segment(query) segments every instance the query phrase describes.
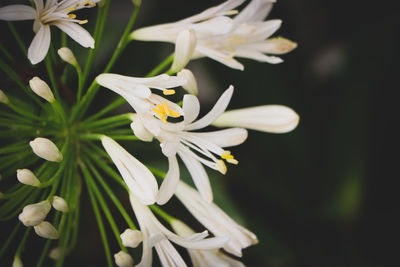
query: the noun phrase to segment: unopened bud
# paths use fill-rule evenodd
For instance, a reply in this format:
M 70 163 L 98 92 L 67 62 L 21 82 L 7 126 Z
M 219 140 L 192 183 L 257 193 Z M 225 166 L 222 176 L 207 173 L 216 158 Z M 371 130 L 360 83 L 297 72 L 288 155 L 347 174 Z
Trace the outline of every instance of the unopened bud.
M 42 221 L 41 223 L 33 227 L 36 233 L 36 234 L 44 238 L 51 239 L 57 239 L 59 238 L 59 234 L 58 232 L 52 224 L 46 221 Z
M 61 153 L 57 147 L 53 142 L 46 138 L 44 138 L 38 137 L 29 143 L 34 153 L 38 156 L 49 161 L 57 162 L 61 162 L 63 158 L 62 154 Z
M 58 260 L 61 256 L 61 254 L 62 252 L 60 247 L 55 247 L 57 248 L 53 248 L 50 252 L 48 256 L 50 256 L 48 257 L 54 260 Z
M 198 87 L 197 82 L 193 74 L 190 70 L 186 69 L 182 69 L 181 71 L 177 73 L 177 76 L 186 80 L 186 84 L 182 85 L 183 88 L 189 93 L 193 95 L 197 95 L 198 93 Z
M 28 205 L 24 207 L 22 211 L 19 215 L 18 217 L 21 222 L 26 226 L 35 226 L 39 224 L 44 220 L 51 208 L 50 202 L 47 200 L 45 200 L 38 203 Z
M 133 260 L 131 256 L 127 253 L 123 251 L 121 251 L 115 254 L 114 255 L 115 262 L 118 267 L 132 267 L 133 265 Z
M 136 7 L 140 7 L 142 2 L 142 0 L 132 0 L 132 2 Z
M 12 266 L 13 267 L 23 267 L 23 264 L 19 256 L 16 256 L 14 259 Z
M 175 49 L 174 60 L 171 69 L 172 72 L 177 72 L 184 68 L 188 63 L 192 57 L 195 50 L 196 45 L 197 41 L 195 33 L 193 30 L 189 29 L 190 30 L 184 30 L 179 33 L 176 40 Z
M 53 199 L 52 204 L 53 208 L 59 211 L 63 212 L 67 212 L 69 210 L 68 205 L 64 199 L 58 196 L 54 196 Z
M 51 102 L 55 101 L 54 96 L 48 84 L 39 78 L 37 77 L 33 77 L 29 82 L 29 84 L 32 90 L 39 96 L 51 103 Z
M 6 104 L 10 103 L 9 102 L 9 99 L 8 98 L 2 90 L 0 90 L 0 102 Z
M 282 37 L 275 37 L 277 38 L 272 38 L 267 40 L 266 42 L 267 44 L 266 46 L 269 53 L 278 54 L 283 54 L 287 53 L 291 51 L 297 47 L 297 43 Z
M 61 58 L 64 61 L 74 66 L 74 67 L 78 66 L 78 62 L 77 62 L 76 58 L 71 50 L 67 47 L 63 47 L 59 49 L 58 50 L 58 54 Z
M 28 169 L 18 169 L 17 172 L 17 178 L 20 183 L 37 187 L 38 186 L 40 185 L 40 182 L 33 172 Z
M 123 244 L 126 248 L 127 247 L 135 248 L 142 242 L 143 238 L 141 231 L 129 229 L 127 229 L 120 235 Z

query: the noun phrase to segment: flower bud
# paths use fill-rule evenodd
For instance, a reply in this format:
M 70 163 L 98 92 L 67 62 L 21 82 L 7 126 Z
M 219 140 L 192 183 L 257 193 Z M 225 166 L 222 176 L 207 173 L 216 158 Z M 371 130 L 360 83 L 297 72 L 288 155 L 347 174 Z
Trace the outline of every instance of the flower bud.
M 2 90 L 0 90 L 0 102 L 6 104 L 10 103 L 9 102 L 9 99 L 8 98 Z
M 13 267 L 23 267 L 23 264 L 19 256 L 16 256 L 14 259 L 12 266 Z
M 18 169 L 17 172 L 17 178 L 20 183 L 37 187 L 38 186 L 40 185 L 40 182 L 33 172 L 28 169 Z
M 120 267 L 129 267 L 133 266 L 133 260 L 131 256 L 127 253 L 123 251 L 117 252 L 119 253 L 114 254 L 114 258 L 117 266 Z
M 142 2 L 142 0 L 132 0 L 132 2 L 136 7 L 140 7 Z
M 29 84 L 32 90 L 38 95 L 46 100 L 51 103 L 51 102 L 55 101 L 54 96 L 50 88 L 47 84 L 47 83 L 37 77 L 33 77 L 29 82 Z
M 78 62 L 77 62 L 76 58 L 71 50 L 67 47 L 63 47 L 57 50 L 58 54 L 61 58 L 64 61 L 74 66 L 74 67 L 78 66 Z
M 24 207 L 22 211 L 19 215 L 18 217 L 21 222 L 26 226 L 35 226 L 39 224 L 43 221 L 50 210 L 51 208 L 50 202 L 47 200 L 45 200 L 38 203 L 28 205 Z
M 56 162 L 61 162 L 63 158 L 63 156 L 57 147 L 53 142 L 46 138 L 44 138 L 38 137 L 29 143 L 34 153 L 38 156 L 46 160 Z
M 62 252 L 60 247 L 55 247 L 57 248 L 54 248 L 50 251 L 48 256 L 50 256 L 48 257 L 54 260 L 58 260 L 60 257 Z
M 126 248 L 127 247 L 135 248 L 142 242 L 143 238 L 141 231 L 137 230 L 127 229 L 120 235 L 123 244 Z
M 54 196 L 53 199 L 52 204 L 53 208 L 59 211 L 63 212 L 67 212 L 69 210 L 68 205 L 64 199 L 58 196 Z
M 47 221 L 42 221 L 41 223 L 33 227 L 36 233 L 36 234 L 44 238 L 51 239 L 57 239 L 59 238 L 59 234 L 52 224 Z
M 196 45 L 197 41 L 195 33 L 193 30 L 189 29 L 190 30 L 184 30 L 179 33 L 176 40 L 174 60 L 170 71 L 177 72 L 179 71 L 187 65 L 191 58 L 195 50 Z
M 182 69 L 181 71 L 177 73 L 177 76 L 186 80 L 186 84 L 182 85 L 183 88 L 189 93 L 193 95 L 197 95 L 198 93 L 198 86 L 195 78 L 193 74 L 190 70 L 186 69 Z

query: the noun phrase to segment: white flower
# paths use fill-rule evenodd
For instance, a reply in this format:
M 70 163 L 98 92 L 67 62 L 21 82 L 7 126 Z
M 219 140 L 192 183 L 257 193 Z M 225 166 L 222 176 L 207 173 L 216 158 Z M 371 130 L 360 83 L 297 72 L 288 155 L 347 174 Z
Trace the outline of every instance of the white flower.
M 238 12 L 232 9 L 242 4 L 245 0 L 228 0 L 220 5 L 210 8 L 198 14 L 176 22 L 147 27 L 136 30 L 131 35 L 132 39 L 147 41 L 161 41 L 165 42 L 176 43 L 178 34 L 183 30 L 190 29 L 196 33 L 197 43 L 195 50 L 194 58 L 199 57 L 206 56 L 224 64 L 232 68 L 243 70 L 243 65 L 233 58 L 236 57 L 248 58 L 263 62 L 268 62 L 273 64 L 282 62 L 281 58 L 274 56 L 268 56 L 264 54 L 281 54 L 289 52 L 295 48 L 297 44 L 286 39 L 282 38 L 268 39 L 281 25 L 281 20 L 264 20 L 269 13 L 275 0 L 253 0 L 237 15 L 233 19 L 226 15 L 232 15 Z
M 240 257 L 242 256 L 241 250 L 253 244 L 258 243 L 257 237 L 251 232 L 238 224 L 234 221 L 216 205 L 208 202 L 203 199 L 198 192 L 183 182 L 179 182 L 178 186 L 175 194 L 191 214 L 211 232 L 216 236 L 229 236 L 231 240 L 223 247 L 226 251 Z
M 143 240 L 143 237 L 141 232 L 137 230 L 127 229 L 120 235 L 123 245 L 126 247 L 136 248 Z
M 58 196 L 53 196 L 52 204 L 53 208 L 59 211 L 63 212 L 67 212 L 69 210 L 67 202 L 62 198 Z
M 198 94 L 198 87 L 197 82 L 193 74 L 190 70 L 186 69 L 182 69 L 181 71 L 177 73 L 177 76 L 183 78 L 181 79 L 185 79 L 187 81 L 185 85 L 182 86 L 187 92 L 191 94 L 196 95 Z
M 76 15 L 71 13 L 72 12 L 79 9 L 93 7 L 98 0 L 87 1 L 81 0 L 63 0 L 59 2 L 58 0 L 47 0 L 45 4 L 43 0 L 34 0 L 35 4 L 35 8 L 27 5 L 11 5 L 0 8 L 0 20 L 12 21 L 25 20 L 34 20 L 33 30 L 36 34 L 28 50 L 28 57 L 32 64 L 36 64 L 42 61 L 45 57 L 49 48 L 51 39 L 50 26 L 53 25 L 59 28 L 77 42 L 84 47 L 94 48 L 94 40 L 90 34 L 90 33 L 75 23 L 82 24 L 87 23 L 87 20 L 80 20 L 76 19 Z
M 38 77 L 33 77 L 29 82 L 29 84 L 32 90 L 33 91 L 39 96 L 51 103 L 51 102 L 55 101 L 54 96 L 50 88 L 46 82 L 42 80 Z
M 244 267 L 245 265 L 241 262 L 234 259 L 226 255 L 219 250 L 201 250 L 187 249 L 192 262 L 194 267 L 210 266 L 221 267 Z M 176 219 L 171 221 L 171 225 L 174 231 L 180 236 L 184 237 L 188 237 L 194 234 L 193 230 L 181 221 Z
M 118 169 L 125 182 L 132 193 L 137 198 L 144 204 L 147 205 L 153 204 L 157 199 L 158 195 L 158 186 L 156 180 L 154 176 L 148 169 L 148 168 L 130 154 L 122 147 L 116 142 L 112 139 L 106 136 L 102 136 L 101 141 L 106 151 L 109 155 Z
M 58 54 L 61 58 L 64 61 L 74 66 L 74 67 L 78 66 L 78 62 L 77 62 L 76 58 L 71 50 L 67 47 L 63 47 L 57 50 Z
M 160 119 L 165 120 L 167 111 L 171 117 L 179 117 L 182 113 L 180 107 L 174 103 L 158 95 L 152 93 L 150 89 L 151 88 L 162 90 L 164 95 L 170 95 L 175 93 L 175 90 L 171 89 L 185 84 L 187 80 L 174 76 L 170 76 L 166 74 L 163 74 L 149 78 L 137 78 L 114 74 L 103 73 L 96 78 L 97 83 L 111 90 L 125 98 L 126 101 L 139 113 L 151 113 L 160 117 Z
M 298 114 L 288 107 L 280 105 L 266 105 L 260 106 L 226 111 L 216 120 L 211 124 L 218 127 L 239 127 L 266 132 L 275 133 L 284 133 L 292 131 L 298 125 L 299 119 Z
M 9 103 L 9 99 L 8 98 L 2 90 L 0 90 L 0 103 L 8 104 Z
M 22 211 L 19 215 L 18 217 L 21 222 L 26 226 L 34 226 L 39 224 L 44 220 L 51 208 L 50 202 L 47 200 L 45 200 L 38 203 L 28 205 L 24 207 Z
M 180 237 L 169 230 L 160 223 L 153 214 L 148 207 L 142 204 L 131 194 L 130 197 L 131 204 L 139 224 L 143 237 L 143 252 L 141 261 L 138 266 L 145 266 L 143 267 L 151 266 L 152 262 L 152 247 L 155 247 L 161 262 L 163 266 L 186 266 L 182 258 L 170 242 L 171 241 L 186 248 L 197 249 L 217 249 L 223 246 L 229 239 L 228 237 L 218 237 L 203 239 L 208 235 L 207 231 L 193 235 L 187 238 Z
M 115 262 L 118 267 L 132 267 L 133 265 L 133 260 L 131 256 L 127 253 L 123 251 L 121 251 L 115 254 L 114 255 Z
M 64 159 L 61 153 L 55 144 L 50 140 L 46 138 L 37 137 L 39 138 L 35 138 L 32 142 L 31 140 L 29 144 L 30 145 L 34 153 L 38 156 L 46 160 L 56 162 L 60 162 Z
M 188 169 L 196 186 L 202 195 L 207 201 L 211 202 L 213 198 L 211 187 L 207 174 L 202 164 L 219 171 L 225 175 L 227 169 L 223 159 L 232 164 L 238 164 L 238 162 L 228 150 L 224 150 L 223 147 L 235 146 L 244 142 L 247 137 L 247 130 L 240 128 L 233 128 L 210 132 L 192 132 L 190 131 L 203 128 L 209 125 L 224 112 L 231 98 L 233 91 L 233 86 L 230 86 L 221 96 L 210 112 L 200 119 L 195 121 L 199 114 L 200 106 L 198 99 L 192 95 L 185 95 L 183 101 L 183 108 L 184 118 L 182 122 L 176 123 L 163 123 L 152 116 L 138 115 L 136 120 L 132 122 L 132 127 L 136 135 L 138 129 L 146 128 L 147 134 L 154 135 L 160 142 L 163 154 L 169 159 L 169 170 L 160 188 L 160 192 L 158 204 L 165 204 L 174 193 L 179 179 L 179 168 L 176 156 L 177 153 Z
M 36 187 L 40 185 L 40 182 L 33 172 L 28 169 L 18 169 L 17 172 L 17 180 L 23 184 L 34 186 Z
M 59 238 L 59 234 L 52 224 L 46 221 L 43 221 L 39 224 L 34 226 L 34 231 L 35 229 L 36 234 L 44 238 L 51 239 L 57 239 Z
M 177 72 L 179 71 L 186 66 L 192 57 L 195 50 L 196 44 L 196 36 L 193 30 L 189 29 L 190 30 L 184 30 L 178 34 L 176 41 L 175 51 L 173 65 L 172 63 L 171 70 L 173 72 Z

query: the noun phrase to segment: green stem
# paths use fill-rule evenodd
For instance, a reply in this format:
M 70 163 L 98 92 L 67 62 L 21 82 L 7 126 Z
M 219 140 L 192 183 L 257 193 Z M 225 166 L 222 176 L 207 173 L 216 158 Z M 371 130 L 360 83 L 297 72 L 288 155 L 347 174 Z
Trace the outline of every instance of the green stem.
M 30 227 L 28 228 L 26 228 L 25 232 L 21 241 L 20 242 L 20 243 L 16 251 L 15 256 L 15 257 L 19 257 L 24 248 L 26 242 L 30 232 L 32 228 Z
M 157 206 L 155 205 L 151 205 L 150 208 L 154 211 L 166 221 L 169 223 L 170 223 L 174 220 L 177 219 L 167 213 Z
M 102 109 L 98 112 L 83 121 L 83 123 L 93 121 L 111 111 L 117 108 L 122 105 L 126 102 L 124 98 L 120 97 L 119 97 L 106 107 Z
M 58 87 L 57 84 L 53 70 L 52 64 L 51 61 L 49 53 L 45 58 L 45 63 L 46 67 L 50 80 L 52 86 L 52 90 L 54 93 L 56 100 L 60 101 L 61 99 L 59 93 Z
M 106 125 L 110 123 L 117 122 L 115 121 L 128 120 L 130 123 L 131 121 L 130 116 L 131 118 L 132 113 L 126 113 L 128 114 L 123 114 L 110 117 L 92 122 L 82 122 L 80 129 L 88 129 L 103 125 Z
M 156 75 L 160 73 L 170 64 L 171 64 L 174 58 L 174 54 L 173 53 L 170 55 L 165 59 L 157 66 L 146 75 L 146 77 L 151 77 Z
M 0 259 L 1 259 L 3 255 L 12 241 L 13 241 L 14 237 L 18 231 L 22 224 L 20 223 L 22 222 L 18 222 L 15 226 L 11 233 L 8 237 L 8 239 L 4 242 L 2 247 L 0 251 Z
M 9 28 L 12 34 L 16 40 L 20 48 L 24 55 L 27 55 L 27 49 L 24 43 L 20 37 L 18 33 L 15 28 L 11 22 L 7 22 Z

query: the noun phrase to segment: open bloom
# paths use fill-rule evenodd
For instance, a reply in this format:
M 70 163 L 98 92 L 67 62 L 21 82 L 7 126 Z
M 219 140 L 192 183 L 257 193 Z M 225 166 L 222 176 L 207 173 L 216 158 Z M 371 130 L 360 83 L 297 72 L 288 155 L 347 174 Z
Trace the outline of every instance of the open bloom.
M 240 257 L 242 256 L 242 249 L 259 242 L 256 235 L 238 224 L 234 221 L 216 205 L 205 201 L 198 192 L 183 182 L 179 182 L 178 186 L 175 194 L 191 214 L 211 232 L 216 236 L 229 236 L 231 240 L 223 247 L 226 251 Z
M 145 141 L 149 140 L 151 136 L 155 136 L 160 142 L 163 154 L 168 157 L 169 163 L 169 170 L 161 186 L 159 199 L 157 203 L 162 204 L 166 203 L 175 191 L 179 178 L 179 168 L 176 157 L 177 153 L 189 171 L 196 186 L 202 195 L 207 201 L 211 202 L 213 198 L 211 187 L 207 174 L 202 164 L 219 171 L 225 175 L 227 169 L 223 159 L 232 164 L 236 164 L 239 162 L 232 156 L 230 151 L 222 149 L 225 147 L 235 146 L 244 142 L 247 137 L 247 130 L 240 128 L 233 128 L 210 132 L 193 132 L 191 131 L 201 129 L 209 125 L 224 112 L 231 98 L 233 91 L 233 86 L 230 86 L 221 96 L 210 112 L 200 119 L 196 120 L 199 114 L 200 106 L 197 96 L 186 94 L 183 100 L 183 108 L 184 118 L 182 122 L 176 123 L 163 123 L 152 116 L 140 115 L 133 119 L 132 128 L 136 136 Z
M 241 262 L 233 258 L 226 255 L 219 250 L 201 250 L 187 249 L 192 262 L 194 267 L 210 266 L 223 267 L 244 267 L 245 265 Z M 184 237 L 188 237 L 194 234 L 194 231 L 188 226 L 181 221 L 176 219 L 171 221 L 171 225 L 174 231 L 180 236 Z
M 298 125 L 299 117 L 297 113 L 288 107 L 280 105 L 266 105 L 262 106 L 259 106 L 226 111 L 218 119 L 211 124 L 218 127 L 241 127 L 249 129 L 272 133 L 284 133 L 292 131 Z
M 246 0 L 228 0 L 220 5 L 210 8 L 198 14 L 176 22 L 147 27 L 136 30 L 130 35 L 133 39 L 145 41 L 161 41 L 165 42 L 176 43 L 177 37 L 181 31 L 191 29 L 196 33 L 197 43 L 193 58 L 205 56 L 213 59 L 232 68 L 243 70 L 244 66 L 233 57 L 239 57 L 253 59 L 258 61 L 276 64 L 282 62 L 281 58 L 274 56 L 268 56 L 264 54 L 284 54 L 294 49 L 298 45 L 284 38 L 277 38 L 267 39 L 282 25 L 280 20 L 264 20 L 269 13 L 275 0 L 253 0 L 238 14 L 233 18 L 227 17 L 238 12 L 232 9 L 242 4 Z
M 156 200 L 158 196 L 158 186 L 156 180 L 154 176 L 148 169 L 148 168 L 130 154 L 122 147 L 116 142 L 112 139 L 106 136 L 102 136 L 101 141 L 106 151 L 109 155 L 118 169 L 122 176 L 125 182 L 132 193 L 138 199 L 144 204 L 147 205 L 153 204 Z
M 161 262 L 163 266 L 186 266 L 186 265 L 182 258 L 170 242 L 171 241 L 186 248 L 195 249 L 200 249 L 204 250 L 221 248 L 229 239 L 229 237 L 223 237 L 205 238 L 208 234 L 206 231 L 192 235 L 187 238 L 183 238 L 175 234 L 163 226 L 156 218 L 148 207 L 142 204 L 131 194 L 130 197 L 131 204 L 137 218 L 143 237 L 143 252 L 141 261 L 137 266 L 146 267 L 152 265 L 152 247 L 155 247 Z
M 76 15 L 70 12 L 72 12 L 79 9 L 92 7 L 101 0 L 84 1 L 86 0 L 64 0 L 59 2 L 58 0 L 47 0 L 45 4 L 43 0 L 34 0 L 35 8 L 27 5 L 11 5 L 0 8 L 0 20 L 14 21 L 23 20 L 34 20 L 33 30 L 36 34 L 28 50 L 28 57 L 32 64 L 36 64 L 42 61 L 45 57 L 49 48 L 51 36 L 50 29 L 50 25 L 53 25 L 59 28 L 77 42 L 84 47 L 94 48 L 94 40 L 90 34 L 90 33 L 75 23 L 82 24 L 87 23 L 87 20 L 80 20 L 76 19 Z

